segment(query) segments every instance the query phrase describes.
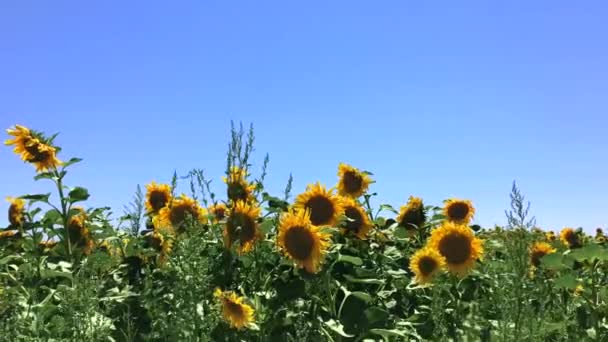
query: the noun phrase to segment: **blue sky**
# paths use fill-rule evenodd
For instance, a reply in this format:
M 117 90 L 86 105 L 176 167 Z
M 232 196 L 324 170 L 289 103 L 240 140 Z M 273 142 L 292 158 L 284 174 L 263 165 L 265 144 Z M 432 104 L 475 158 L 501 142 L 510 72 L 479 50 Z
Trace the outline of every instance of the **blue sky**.
M 294 176 L 294 195 L 316 180 L 331 186 L 336 182 L 337 164 L 342 161 L 373 172 L 377 181 L 372 188 L 381 195 L 375 203 L 403 204 L 411 194 L 423 197 L 427 203 L 439 204 L 448 196 L 472 199 L 477 209 L 476 222 L 483 225 L 504 224 L 511 182 L 517 179 L 542 227 L 549 229 L 583 225 L 588 231 L 607 224 L 608 193 L 606 128 L 608 124 L 608 44 L 608 5 L 603 1 L 415 2 L 411 1 L 251 2 L 221 1 L 181 1 L 170 4 L 150 1 L 52 1 L 0 2 L 0 127 L 7 128 L 16 123 L 49 132 L 61 132 L 56 142 L 64 148 L 60 157 L 82 156 L 84 162 L 74 167 L 66 183 L 90 188 L 90 206 L 112 206 L 117 214 L 131 198 L 137 184 L 169 180 L 174 169 L 181 175 L 194 167 L 203 168 L 220 193 L 231 119 L 254 124 L 256 132 L 255 175 L 267 151 L 270 155 L 267 189 L 280 194 L 291 172 Z M 47 191 L 48 184 L 31 181 L 34 171 L 4 147 L 0 149 L 1 196 Z M 1 202 L 0 211 L 6 213 L 7 202 Z M 0 225 L 6 224 L 6 215 L 1 215 Z

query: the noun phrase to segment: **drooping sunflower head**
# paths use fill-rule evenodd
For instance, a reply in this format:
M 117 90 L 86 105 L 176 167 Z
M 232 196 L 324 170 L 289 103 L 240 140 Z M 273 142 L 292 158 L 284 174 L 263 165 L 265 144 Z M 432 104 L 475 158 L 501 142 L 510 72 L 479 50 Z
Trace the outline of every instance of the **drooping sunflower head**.
M 79 213 L 71 216 L 68 223 L 68 228 L 69 240 L 72 245 L 75 245 L 81 249 L 84 255 L 89 255 L 92 251 L 94 247 L 94 242 L 90 232 L 87 227 L 86 220 L 87 222 L 87 217 L 86 213 L 83 208 L 77 207 L 73 209 L 79 210 Z
M 20 155 L 21 159 L 32 164 L 36 167 L 37 172 L 44 172 L 59 166 L 63 163 L 56 157 L 57 149 L 50 144 L 50 140 L 44 138 L 41 133 L 36 132 L 25 127 L 16 124 L 15 128 L 7 130 L 8 134 L 14 136 L 14 138 L 5 141 L 5 145 L 13 145 L 15 146 L 13 150 L 15 154 Z
M 149 213 L 156 214 L 171 201 L 171 189 L 170 185 L 166 184 L 158 184 L 154 181 L 149 184 L 145 185 L 147 190 L 145 204 L 146 208 Z
M 209 212 L 213 215 L 214 223 L 218 223 L 223 220 L 226 216 L 228 210 L 226 205 L 223 203 L 219 202 L 209 207 Z
M 0 241 L 7 241 L 15 239 L 17 239 L 22 236 L 21 235 L 19 231 L 15 230 L 7 230 L 3 231 L 0 231 Z
M 10 204 L 8 212 L 8 216 L 9 222 L 11 226 L 19 226 L 23 224 L 24 218 L 24 214 L 25 200 L 18 198 L 7 197 L 6 199 Z
M 469 224 L 473 217 L 475 213 L 475 208 L 470 200 L 454 199 L 449 199 L 445 201 L 444 214 L 449 221 L 460 224 Z
M 428 283 L 445 267 L 446 263 L 445 258 L 436 250 L 429 248 L 422 248 L 415 253 L 412 257 L 409 265 L 410 269 L 415 275 L 415 282 L 422 284 Z
M 26 127 L 19 125 L 15 125 L 14 128 L 7 129 L 8 134 L 15 138 L 7 140 L 3 143 L 9 146 L 14 145 L 13 152 L 18 155 L 23 155 L 26 151 L 26 145 L 30 143 L 31 140 L 35 139 L 31 131 Z
M 369 217 L 363 207 L 354 200 L 350 198 L 343 198 L 343 204 L 345 220 L 342 224 L 344 234 L 345 233 L 352 233 L 360 239 L 366 239 L 369 231 L 372 229 L 373 225 Z
M 420 229 L 424 224 L 426 220 L 426 216 L 422 199 L 418 197 L 410 196 L 406 205 L 401 206 L 399 214 L 397 218 L 399 225 L 409 230 Z
M 319 269 L 330 243 L 330 235 L 321 231 L 318 227 L 312 224 L 310 217 L 310 211 L 304 209 L 299 209 L 283 213 L 280 220 L 279 229 L 277 236 L 277 245 L 298 267 L 303 268 L 310 273 L 317 273 Z
M 43 241 L 39 243 L 39 247 L 45 252 L 47 252 L 51 250 L 57 246 L 58 245 L 58 241 L 54 240 L 46 240 L 48 241 Z
M 444 222 L 442 226 L 432 231 L 429 241 L 429 247 L 434 250 L 439 252 L 445 259 L 447 268 L 450 272 L 459 276 L 465 276 L 474 267 L 477 260 L 482 258 L 483 252 L 483 245 L 482 240 L 476 237 L 468 226 L 447 221 L 449 222 Z
M 263 237 L 258 225 L 257 220 L 261 212 L 259 206 L 242 201 L 237 201 L 229 211 L 223 234 L 225 247 L 228 249 L 232 248 L 233 243 L 239 242 L 238 250 L 239 254 L 246 253 L 252 250 L 256 242 Z
M 165 265 L 170 256 L 173 246 L 174 240 L 171 235 L 164 235 L 160 232 L 151 232 L 146 235 L 146 242 L 147 246 L 151 247 L 159 253 L 157 259 L 160 266 Z
M 532 266 L 536 267 L 540 266 L 541 260 L 543 256 L 556 252 L 556 249 L 549 244 L 545 242 L 535 242 L 530 249 L 530 262 Z
M 159 211 L 158 216 L 153 219 L 155 230 L 166 230 L 170 232 L 174 231 L 178 233 L 183 233 L 185 230 L 188 218 L 190 218 L 196 222 L 203 224 L 207 223 L 207 213 L 205 209 L 201 207 L 198 202 L 184 194 L 179 197 L 174 199 Z
M 358 169 L 347 164 L 341 163 L 339 164 L 338 173 L 339 181 L 337 186 L 339 194 L 346 197 L 357 198 L 364 194 L 372 181 L 368 174 L 362 172 Z
M 340 217 L 343 213 L 343 199 L 339 196 L 333 193 L 334 189 L 328 190 L 318 182 L 315 184 L 309 184 L 305 192 L 298 195 L 294 204 L 294 208 L 299 209 L 307 209 L 310 213 L 310 219 L 312 224 L 316 226 L 335 226 L 338 222 Z
M 563 229 L 560 233 L 560 241 L 571 249 L 581 247 L 581 242 L 578 235 L 574 229 L 568 227 Z
M 545 233 L 545 238 L 549 241 L 555 241 L 556 239 L 555 233 L 553 231 L 549 231 Z
M 250 201 L 254 200 L 253 195 L 255 188 L 255 184 L 250 184 L 247 180 L 247 170 L 236 166 L 232 166 L 227 177 L 222 177 L 227 186 L 227 196 L 229 200 L 235 202 L 239 200 L 246 201 Z
M 214 292 L 214 296 L 219 300 L 221 307 L 222 315 L 226 322 L 233 328 L 240 330 L 249 327 L 254 321 L 254 308 L 245 302 L 245 298 L 237 295 L 231 291 L 222 291 L 217 287 Z

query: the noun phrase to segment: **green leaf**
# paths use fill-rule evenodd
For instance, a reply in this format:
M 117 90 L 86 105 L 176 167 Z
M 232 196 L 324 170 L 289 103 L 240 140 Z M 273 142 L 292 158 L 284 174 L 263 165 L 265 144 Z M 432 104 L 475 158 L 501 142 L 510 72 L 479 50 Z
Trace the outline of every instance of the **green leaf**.
M 371 278 L 364 279 L 358 278 L 353 277 L 347 274 L 344 275 L 344 276 L 346 280 L 352 283 L 372 284 L 384 284 L 385 281 L 381 279 Z
M 564 264 L 563 255 L 562 255 L 558 253 L 552 253 L 547 255 L 546 255 L 541 258 L 541 263 L 544 267 L 555 270 L 560 270 L 566 268 L 566 265 Z
M 583 261 L 587 260 L 592 261 L 595 259 L 602 260 L 608 260 L 608 250 L 604 249 L 596 244 L 591 244 L 576 250 L 569 254 L 571 257 L 578 261 Z
M 57 223 L 61 221 L 62 217 L 61 213 L 60 213 L 55 209 L 51 209 L 45 213 L 42 220 L 45 221 L 49 222 L 52 224 Z
M 63 166 L 64 168 L 82 161 L 82 159 L 80 158 L 72 158 L 63 164 Z
M 339 322 L 332 319 L 328 320 L 329 321 L 324 322 L 325 325 L 335 332 L 344 337 L 353 337 L 356 335 L 350 335 L 345 332 L 344 331 L 344 326 Z
M 371 302 L 372 300 L 372 296 L 367 293 L 359 291 L 354 291 L 356 292 L 351 292 L 350 295 L 362 300 L 367 303 Z
M 265 220 L 260 226 L 260 230 L 265 234 L 269 234 L 274 226 L 274 224 L 273 220 L 269 219 L 267 220 Z
M 378 322 L 386 320 L 389 316 L 388 312 L 378 307 L 370 307 L 364 311 L 364 315 L 369 323 L 370 325 L 375 323 Z
M 54 174 L 51 172 L 44 172 L 37 174 L 34 178 L 34 180 L 47 179 L 52 179 L 54 178 Z
M 574 289 L 577 287 L 578 283 L 575 276 L 570 273 L 568 273 L 563 275 L 555 280 L 555 286 L 558 288 Z
M 341 253 L 338 257 L 337 262 L 344 262 L 356 265 L 356 266 L 360 266 L 364 263 L 363 262 L 361 258 L 347 255 L 342 255 Z
M 48 203 L 48 200 L 51 194 L 49 193 L 45 194 L 29 194 L 21 196 L 19 197 L 22 199 L 29 200 L 33 202 L 31 203 L 37 202 L 41 202 Z
M 398 330 L 394 329 L 388 330 L 390 329 L 370 329 L 370 332 L 374 334 L 382 336 L 383 340 L 386 341 L 391 341 L 391 337 L 400 337 L 405 338 L 408 336 L 407 335 Z
M 82 187 L 74 187 L 69 193 L 69 198 L 71 203 L 79 202 L 80 201 L 84 201 L 88 199 L 90 195 L 89 194 L 87 189 Z
M 395 208 L 388 204 L 381 204 L 379 208 L 379 211 L 388 210 L 394 213 L 394 214 L 398 214 L 398 212 Z
M 395 237 L 400 238 L 407 238 L 408 236 L 408 234 L 407 229 L 401 226 L 397 226 L 394 232 Z
M 40 275 L 42 279 L 61 277 L 69 279 L 72 279 L 72 274 L 69 272 L 56 271 L 56 270 L 43 269 L 41 270 L 40 271 Z

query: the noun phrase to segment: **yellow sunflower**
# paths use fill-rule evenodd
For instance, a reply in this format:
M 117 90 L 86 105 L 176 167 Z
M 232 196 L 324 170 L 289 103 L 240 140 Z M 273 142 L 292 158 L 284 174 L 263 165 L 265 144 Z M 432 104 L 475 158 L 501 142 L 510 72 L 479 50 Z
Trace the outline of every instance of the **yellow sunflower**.
M 298 267 L 305 268 L 308 273 L 317 273 L 319 269 L 327 249 L 331 243 L 329 234 L 320 231 L 319 227 L 312 224 L 309 211 L 300 209 L 287 212 L 281 216 L 277 238 L 277 244 L 284 254 L 291 258 Z
M 25 200 L 17 198 L 7 197 L 6 199 L 10 204 L 8 214 L 9 222 L 11 226 L 19 226 L 23 224 L 24 218 L 24 208 L 26 203 Z
M 556 239 L 555 233 L 553 231 L 549 231 L 545 233 L 545 238 L 549 241 L 555 241 Z
M 338 222 L 340 217 L 343 213 L 343 199 L 339 196 L 333 193 L 334 189 L 326 190 L 325 187 L 318 182 L 315 184 L 311 184 L 307 186 L 306 192 L 299 194 L 296 199 L 294 204 L 294 208 L 299 209 L 306 209 L 310 211 L 310 219 L 312 224 L 316 226 L 335 226 Z
M 0 241 L 3 240 L 8 240 L 15 239 L 21 237 L 21 235 L 19 231 L 15 230 L 8 230 L 4 231 L 0 231 Z
M 436 250 L 429 248 L 422 248 L 415 253 L 412 257 L 409 265 L 410 269 L 415 275 L 415 281 L 421 284 L 429 283 L 435 276 L 438 273 L 446 266 L 446 259 Z
M 53 240 L 49 240 L 47 241 L 43 241 L 39 243 L 39 247 L 43 249 L 45 252 L 50 250 L 57 246 L 58 242 L 58 241 Z
M 563 229 L 560 233 L 560 240 L 567 246 L 571 249 L 581 247 L 581 243 L 579 237 L 573 228 L 568 227 Z
M 145 235 L 147 244 L 154 249 L 159 253 L 158 258 L 158 264 L 162 266 L 165 265 L 170 256 L 173 246 L 174 240 L 171 235 L 164 235 L 158 232 L 151 232 Z
M 70 243 L 82 249 L 82 253 L 85 255 L 89 255 L 92 251 L 94 247 L 94 242 L 91 236 L 90 232 L 86 226 L 87 215 L 83 208 L 75 207 L 80 212 L 70 217 L 68 225 L 68 232 L 70 239 Z
M 397 218 L 399 225 L 409 230 L 419 229 L 424 225 L 426 218 L 424 207 L 422 199 L 418 197 L 410 196 L 406 205 L 401 206 L 399 214 Z
M 185 229 L 184 223 L 186 222 L 186 217 L 190 216 L 194 220 L 203 224 L 207 223 L 207 213 L 205 209 L 200 206 L 198 202 L 184 194 L 179 197 L 174 199 L 159 211 L 159 215 L 152 220 L 156 231 L 166 229 L 170 232 L 182 233 Z
M 227 184 L 227 196 L 229 200 L 235 202 L 239 200 L 248 201 L 254 200 L 253 193 L 255 189 L 255 185 L 250 183 L 246 180 L 247 174 L 246 169 L 240 168 L 236 166 L 232 166 L 230 170 L 228 177 L 222 177 L 223 181 Z
M 234 242 L 239 241 L 239 246 L 237 249 L 240 254 L 251 251 L 258 240 L 262 238 L 262 234 L 258 226 L 257 220 L 262 210 L 258 206 L 249 204 L 245 201 L 239 200 L 229 211 L 223 234 L 225 247 L 229 250 Z
M 254 321 L 254 311 L 253 307 L 246 303 L 244 297 L 237 296 L 233 291 L 222 291 L 217 287 L 214 292 L 214 296 L 219 300 L 222 307 L 222 314 L 227 323 L 233 328 L 240 330 L 249 327 Z
M 541 258 L 549 254 L 556 252 L 556 249 L 549 244 L 545 242 L 536 242 L 531 246 L 530 251 L 530 262 L 532 266 L 536 267 L 540 266 Z
M 149 213 L 157 213 L 171 201 L 171 187 L 167 184 L 158 184 L 154 181 L 146 185 L 147 192 L 146 197 L 145 206 Z
M 339 180 L 337 188 L 340 195 L 348 197 L 357 198 L 364 194 L 367 190 L 372 180 L 367 174 L 360 171 L 356 168 L 344 163 L 339 164 L 338 174 Z
M 35 165 L 37 172 L 52 170 L 63 163 L 56 157 L 56 148 L 43 142 L 41 138 L 24 126 L 16 125 L 14 129 L 7 129 L 8 134 L 13 136 L 16 138 L 4 141 L 6 145 L 14 145 L 14 153 L 20 155 L 21 159 L 27 162 Z
M 218 223 L 223 220 L 226 216 L 227 212 L 227 206 L 223 203 L 216 203 L 216 204 L 209 207 L 209 212 L 213 215 L 214 223 Z
M 445 201 L 444 214 L 449 221 L 460 224 L 469 224 L 473 217 L 475 213 L 475 208 L 470 200 L 453 199 L 449 199 Z
M 368 233 L 373 226 L 373 225 L 367 214 L 363 208 L 351 198 L 344 198 L 343 201 L 344 215 L 347 217 L 343 223 L 343 232 L 345 233 L 349 232 L 361 239 L 366 239 Z
M 432 231 L 429 239 L 428 246 L 434 250 L 439 252 L 446 260 L 446 267 L 450 272 L 459 276 L 464 276 L 474 267 L 476 260 L 481 259 L 483 254 L 483 241 L 473 235 L 473 231 L 465 225 L 457 224 L 453 222 L 444 222 L 442 226 Z

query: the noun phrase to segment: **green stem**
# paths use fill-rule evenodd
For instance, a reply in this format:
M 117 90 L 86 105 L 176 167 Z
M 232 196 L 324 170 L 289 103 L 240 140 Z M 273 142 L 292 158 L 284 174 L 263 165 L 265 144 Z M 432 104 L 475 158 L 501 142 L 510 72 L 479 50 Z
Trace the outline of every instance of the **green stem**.
M 72 259 L 72 254 L 71 241 L 69 231 L 68 204 L 65 197 L 63 190 L 63 186 L 62 181 L 63 176 L 55 169 L 56 183 L 58 189 L 61 205 L 61 211 L 64 229 L 65 232 L 64 241 L 67 241 L 66 246 L 66 251 Z

